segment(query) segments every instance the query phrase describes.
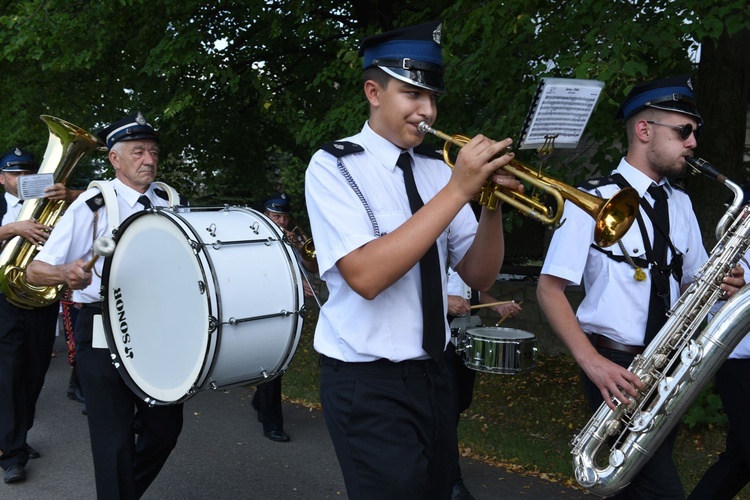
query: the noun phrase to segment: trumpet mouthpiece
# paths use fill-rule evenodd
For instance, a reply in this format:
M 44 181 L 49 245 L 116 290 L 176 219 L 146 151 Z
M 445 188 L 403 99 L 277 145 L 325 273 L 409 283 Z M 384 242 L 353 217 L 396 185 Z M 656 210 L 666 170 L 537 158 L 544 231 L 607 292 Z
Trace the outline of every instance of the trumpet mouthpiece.
M 114 252 L 116 245 L 113 239 L 109 237 L 101 237 L 94 241 L 93 250 L 95 254 L 100 256 L 107 257 L 111 256 Z
M 423 134 L 427 134 L 425 133 L 431 132 L 431 127 L 424 121 L 423 121 L 418 124 L 418 130 Z

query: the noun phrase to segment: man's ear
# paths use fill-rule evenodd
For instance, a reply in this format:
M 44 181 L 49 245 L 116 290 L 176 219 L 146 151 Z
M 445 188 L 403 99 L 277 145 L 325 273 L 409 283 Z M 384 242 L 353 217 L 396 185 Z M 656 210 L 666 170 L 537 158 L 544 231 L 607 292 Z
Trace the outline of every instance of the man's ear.
M 116 151 L 110 150 L 108 154 L 108 157 L 115 170 L 118 170 L 120 165 L 118 153 Z
M 372 107 L 379 107 L 379 99 L 381 88 L 379 84 L 373 80 L 367 80 L 364 84 L 364 92 L 366 97 L 368 101 Z
M 645 142 L 649 142 L 651 139 L 651 128 L 649 123 L 645 120 L 638 120 L 634 125 L 634 134 L 640 141 Z

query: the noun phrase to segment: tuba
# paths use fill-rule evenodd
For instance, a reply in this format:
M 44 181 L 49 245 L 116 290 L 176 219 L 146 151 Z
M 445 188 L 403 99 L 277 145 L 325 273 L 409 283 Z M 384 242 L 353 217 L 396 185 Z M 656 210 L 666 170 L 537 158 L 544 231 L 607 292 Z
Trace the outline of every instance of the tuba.
M 28 309 L 45 306 L 54 303 L 62 294 L 65 285 L 47 286 L 37 286 L 29 284 L 26 280 L 26 268 L 36 255 L 41 247 L 31 243 L 17 235 L 7 242 L 0 254 L 0 290 L 6 297 L 8 301 L 19 307 Z M 58 118 L 42 114 L 41 119 L 47 124 L 50 134 L 46 151 L 38 173 L 53 173 L 54 183 L 66 183 L 72 170 L 85 154 L 104 147 L 103 143 L 94 135 L 70 123 Z M 33 219 L 44 225 L 55 226 L 69 204 L 63 200 L 50 200 L 42 198 L 25 200 L 17 221 Z
M 515 159 L 501 168 L 553 197 L 558 208 L 554 212 L 533 198 L 503 187 L 488 180 L 476 196 L 475 201 L 490 209 L 495 209 L 501 200 L 514 207 L 526 216 L 556 228 L 561 224 L 560 219 L 563 213 L 564 198 L 569 200 L 595 219 L 594 241 L 601 247 L 611 246 L 623 237 L 636 219 L 636 215 L 639 209 L 639 197 L 635 189 L 628 187 L 624 188 L 607 200 L 589 194 L 548 176 L 542 175 Z M 418 126 L 420 132 L 433 134 L 444 140 L 443 155 L 444 161 L 453 168 L 449 152 L 451 144 L 462 147 L 468 143 L 470 139 L 462 135 L 449 135 L 434 129 L 425 122 L 421 122 Z
M 727 357 L 750 329 L 750 287 L 746 286 L 720 309 L 704 329 L 700 329 L 704 320 L 722 298 L 720 286 L 724 277 L 744 256 L 750 246 L 750 204 L 742 206 L 743 197 L 741 188 L 716 172 L 707 162 L 690 158 L 686 160 L 690 167 L 727 185 L 735 194 L 735 198 L 717 227 L 720 238 L 706 262 L 694 277 L 694 281 L 668 313 L 669 319 L 641 355 L 636 356 L 629 368 L 644 384 L 639 396 L 613 410 L 603 403 L 586 425 L 571 442 L 575 476 L 580 484 L 596 495 L 609 496 L 627 486 L 661 444 Z

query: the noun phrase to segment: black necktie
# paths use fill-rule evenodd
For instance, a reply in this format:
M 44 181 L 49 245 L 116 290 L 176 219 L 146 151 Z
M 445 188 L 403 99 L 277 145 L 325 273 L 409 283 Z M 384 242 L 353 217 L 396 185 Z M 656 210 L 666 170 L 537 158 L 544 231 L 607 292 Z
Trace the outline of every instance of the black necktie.
M 423 326 L 423 334 L 422 347 L 433 360 L 441 360 L 445 346 L 445 313 L 443 309 L 443 295 L 441 274 L 437 245 L 434 241 L 430 248 L 420 260 L 420 272 L 422 292 Z M 403 170 L 406 191 L 412 213 L 416 213 L 424 204 L 417 190 L 411 165 L 411 159 L 409 153 L 401 153 L 396 165 Z
M 138 202 L 142 204 L 146 210 L 152 207 L 152 204 L 149 199 L 145 194 L 144 194 L 139 197 Z
M 646 346 L 652 340 L 667 320 L 667 312 L 669 308 L 670 271 L 667 267 L 667 236 L 669 232 L 669 219 L 667 195 L 663 187 L 652 184 L 648 191 L 654 199 L 652 222 L 654 227 L 653 250 L 653 261 L 656 265 L 652 264 L 651 273 L 652 280 L 648 319 L 646 327 L 645 340 Z

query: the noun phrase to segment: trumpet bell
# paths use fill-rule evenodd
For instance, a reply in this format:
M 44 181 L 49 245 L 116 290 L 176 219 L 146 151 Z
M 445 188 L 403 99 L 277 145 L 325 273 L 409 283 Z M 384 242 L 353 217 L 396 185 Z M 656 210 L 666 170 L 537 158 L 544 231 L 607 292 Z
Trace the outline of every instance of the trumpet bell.
M 630 228 L 636 219 L 639 203 L 639 197 L 637 191 L 631 187 L 626 187 L 617 192 L 608 200 L 602 200 L 601 208 L 596 215 L 590 214 L 595 220 L 594 240 L 599 247 L 607 247 L 612 245 L 621 239 Z

